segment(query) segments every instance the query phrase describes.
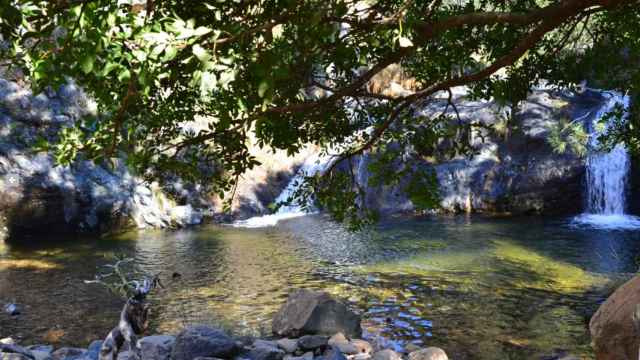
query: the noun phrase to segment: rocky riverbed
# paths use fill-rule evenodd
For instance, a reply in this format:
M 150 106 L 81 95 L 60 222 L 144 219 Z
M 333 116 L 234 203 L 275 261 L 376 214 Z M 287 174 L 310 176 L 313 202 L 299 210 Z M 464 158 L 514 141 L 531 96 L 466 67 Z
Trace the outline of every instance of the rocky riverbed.
M 298 290 L 290 295 L 287 302 L 276 315 L 273 322 L 273 338 L 265 339 L 257 339 L 249 337 L 232 337 L 220 329 L 202 325 L 188 326 L 176 335 L 154 335 L 141 338 L 137 343 L 136 349 L 126 348 L 118 354 L 118 360 L 134 359 L 153 360 L 204 360 L 217 359 L 240 360 L 440 360 L 449 359 L 444 351 L 436 347 L 421 348 L 410 345 L 401 353 L 380 346 L 374 342 L 369 342 L 359 338 L 362 334 L 359 316 L 349 309 L 342 303 L 325 293 L 306 290 Z M 56 349 L 52 345 L 41 344 L 22 346 L 10 338 L 0 340 L 0 360 L 99 360 L 103 341 L 95 340 L 86 348 L 63 347 Z

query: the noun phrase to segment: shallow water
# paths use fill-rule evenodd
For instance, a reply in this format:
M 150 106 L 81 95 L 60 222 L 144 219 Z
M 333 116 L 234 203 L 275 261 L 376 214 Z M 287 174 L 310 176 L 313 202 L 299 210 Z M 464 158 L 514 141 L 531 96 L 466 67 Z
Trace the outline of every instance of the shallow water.
M 173 333 L 186 324 L 207 323 L 223 327 L 237 334 L 268 335 L 272 316 L 291 289 L 303 287 L 326 290 L 342 298 L 363 314 L 366 337 L 401 349 L 407 342 L 444 347 L 453 359 L 531 359 L 565 350 L 587 358 L 592 357 L 587 327 L 588 319 L 609 291 L 637 269 L 635 258 L 640 252 L 639 233 L 628 231 L 605 231 L 578 228 L 568 219 L 497 219 L 454 217 L 450 218 L 399 218 L 386 221 L 368 232 L 353 234 L 319 216 L 307 216 L 280 222 L 277 227 L 253 229 L 213 226 L 174 232 L 143 232 L 110 239 L 35 239 L 30 243 L 0 246 L 0 302 L 15 301 L 23 306 L 23 314 L 14 319 L 0 313 L 0 336 L 20 336 L 24 343 L 50 342 L 86 346 L 89 341 L 104 336 L 115 323 L 122 302 L 97 285 L 84 285 L 83 280 L 92 278 L 99 266 L 112 261 L 109 257 L 117 253 L 133 257 L 140 268 L 151 273 L 162 272 L 166 288 L 153 295 L 152 331 Z M 181 280 L 170 280 L 174 272 L 182 274 Z

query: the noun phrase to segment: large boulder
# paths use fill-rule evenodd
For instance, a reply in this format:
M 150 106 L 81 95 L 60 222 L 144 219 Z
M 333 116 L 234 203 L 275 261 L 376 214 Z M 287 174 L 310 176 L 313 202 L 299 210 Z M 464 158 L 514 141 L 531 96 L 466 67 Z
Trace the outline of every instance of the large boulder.
M 279 311 L 273 319 L 272 329 L 274 334 L 285 337 L 298 337 L 304 335 L 333 335 L 340 332 L 352 338 L 359 337 L 362 332 L 359 315 L 348 309 L 346 305 L 334 299 L 327 293 L 302 289 L 294 292 L 290 295 L 286 303 Z
M 285 352 L 279 348 L 277 344 L 270 344 L 267 342 L 256 342 L 253 349 L 249 353 L 249 358 L 252 360 L 281 360 L 285 357 Z
M 171 360 L 192 360 L 197 357 L 211 357 L 227 359 L 232 357 L 237 353 L 238 349 L 234 340 L 226 334 L 220 330 L 211 328 L 206 326 L 195 326 L 184 329 L 177 337 L 172 352 Z
M 634 315 L 636 308 L 640 303 L 640 276 L 636 276 L 624 284 L 613 293 L 600 307 L 591 319 L 589 326 L 592 338 L 595 355 L 598 360 L 634 360 L 638 359 L 640 344 L 640 335 L 638 331 L 634 326 Z
M 550 135 L 562 119 L 568 119 L 588 129 L 598 109 L 604 105 L 604 97 L 597 92 L 588 91 L 583 94 L 561 93 L 547 89 L 535 89 L 519 106 L 516 115 L 508 119 L 503 115 L 506 109 L 500 102 L 474 99 L 466 88 L 454 88 L 453 95 L 460 121 L 468 125 L 479 125 L 469 132 L 461 131 L 456 135 L 440 141 L 436 149 L 428 153 L 405 153 L 402 161 L 398 159 L 388 165 L 396 171 L 406 173 L 397 184 L 389 185 L 368 183 L 363 201 L 367 207 L 384 214 L 414 211 L 416 207 L 408 196 L 407 189 L 415 175 L 429 174 L 434 169 L 437 178 L 440 202 L 439 210 L 443 212 L 463 212 L 566 215 L 580 213 L 583 206 L 585 166 L 585 157 L 580 155 L 580 149 L 569 146 L 565 152 L 559 154 L 549 142 Z M 348 173 L 353 172 L 360 183 L 366 184 L 373 174 L 369 170 L 373 164 L 388 156 L 383 150 L 374 150 L 340 163 L 337 169 Z M 447 95 L 436 97 L 424 107 L 416 108 L 416 116 L 435 117 L 450 107 Z M 460 144 L 468 141 L 471 151 L 468 156 L 457 151 Z M 398 151 L 398 147 L 390 146 L 388 151 Z M 634 195 L 639 187 L 630 187 Z M 411 164 L 411 168 L 406 170 L 406 164 Z M 640 183 L 640 177 L 635 183 Z
M 167 335 L 157 335 L 143 338 L 139 342 L 141 351 L 141 355 L 143 359 L 148 360 L 169 360 L 176 340 L 175 337 Z

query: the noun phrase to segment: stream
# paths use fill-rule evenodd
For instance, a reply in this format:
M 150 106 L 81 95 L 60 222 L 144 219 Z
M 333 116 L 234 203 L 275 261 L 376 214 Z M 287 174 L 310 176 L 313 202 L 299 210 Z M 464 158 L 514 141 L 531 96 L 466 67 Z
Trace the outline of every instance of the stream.
M 35 238 L 28 242 L 0 245 L 0 303 L 17 302 L 23 311 L 17 318 L 0 313 L 0 338 L 13 335 L 23 343 L 47 343 L 85 346 L 92 340 L 103 337 L 116 323 L 123 302 L 99 285 L 83 283 L 117 255 L 132 257 L 139 269 L 151 273 L 161 272 L 165 287 L 153 294 L 152 332 L 174 333 L 187 324 L 202 323 L 218 326 L 238 335 L 269 335 L 272 315 L 285 302 L 288 292 L 296 288 L 322 289 L 344 300 L 362 315 L 366 338 L 400 350 L 408 343 L 443 347 L 452 359 L 532 359 L 562 350 L 591 359 L 588 319 L 612 290 L 637 270 L 636 257 L 640 252 L 640 234 L 636 231 L 612 231 L 578 227 L 569 219 L 532 218 L 436 217 L 395 217 L 361 233 L 351 233 L 319 214 L 280 221 L 276 226 L 264 228 L 240 228 L 213 225 L 171 232 L 156 231 L 134 232 L 111 238 Z M 182 276 L 172 280 L 174 272 Z

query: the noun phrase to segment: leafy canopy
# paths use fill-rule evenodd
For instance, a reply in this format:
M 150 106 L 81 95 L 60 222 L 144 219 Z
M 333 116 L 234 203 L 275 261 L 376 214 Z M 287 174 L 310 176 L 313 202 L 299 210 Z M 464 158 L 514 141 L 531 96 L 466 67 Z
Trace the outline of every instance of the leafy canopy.
M 308 143 L 330 148 L 347 143 L 326 173 L 307 183 L 321 204 L 340 218 L 367 211 L 358 200 L 358 188 L 346 173 L 335 170 L 348 158 L 376 149 L 394 149 L 394 155 L 412 151 L 428 157 L 456 125 L 453 107 L 433 119 L 414 116 L 415 107 L 432 100 L 434 94 L 467 84 L 477 98 L 494 98 L 513 104 L 525 98 L 529 89 L 543 79 L 559 87 L 571 87 L 585 78 L 599 86 L 640 94 L 640 1 L 634 0 L 302 0 L 209 1 L 13 0 L 0 4 L 0 29 L 3 39 L 2 58 L 14 70 L 20 69 L 35 89 L 75 79 L 97 100 L 100 116 L 86 119 L 62 133 L 55 150 L 59 162 L 69 162 L 80 156 L 100 161 L 126 152 L 129 164 L 148 177 L 171 174 L 209 182 L 219 194 L 229 193 L 241 173 L 259 163 L 248 151 L 249 141 L 293 154 Z M 413 79 L 413 91 L 390 95 L 371 86 L 372 78 L 398 63 L 406 77 Z M 435 204 L 433 173 L 426 172 L 408 182 L 415 185 L 408 193 L 427 208 Z M 638 150 L 640 121 L 634 114 L 611 135 Z M 398 182 L 398 158 L 381 157 L 371 169 L 382 183 Z

